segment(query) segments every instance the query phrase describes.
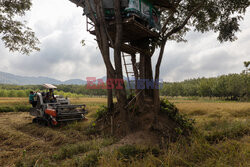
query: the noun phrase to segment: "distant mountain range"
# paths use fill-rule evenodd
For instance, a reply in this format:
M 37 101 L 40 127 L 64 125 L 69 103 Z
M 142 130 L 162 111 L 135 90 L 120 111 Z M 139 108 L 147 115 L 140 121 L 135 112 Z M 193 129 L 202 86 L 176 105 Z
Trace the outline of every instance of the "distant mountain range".
M 57 85 L 83 85 L 87 84 L 87 82 L 86 80 L 76 79 L 72 79 L 64 81 L 62 81 L 47 77 L 31 77 L 15 75 L 10 73 L 2 72 L 0 70 L 0 84 L 5 84 L 22 85 L 39 85 L 47 83 Z M 101 78 L 96 78 L 98 79 L 102 79 L 104 83 L 105 81 L 106 83 L 107 77 L 105 76 Z M 124 80 L 128 81 L 127 77 L 124 76 Z
M 2 72 L 0 72 L 0 84 L 6 84 L 23 85 L 40 85 L 46 83 L 48 83 L 58 85 L 62 84 L 69 85 L 83 85 L 87 83 L 85 80 L 77 79 L 73 79 L 65 81 L 62 81 L 47 77 L 29 77 L 16 75 L 8 73 Z

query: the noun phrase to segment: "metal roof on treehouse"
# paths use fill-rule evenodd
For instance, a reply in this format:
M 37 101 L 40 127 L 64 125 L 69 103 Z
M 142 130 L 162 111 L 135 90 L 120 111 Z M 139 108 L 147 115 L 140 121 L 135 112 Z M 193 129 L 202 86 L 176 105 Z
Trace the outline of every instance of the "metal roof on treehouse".
M 160 30 L 160 13 L 158 9 L 160 7 L 166 8 L 170 8 L 171 7 L 170 3 L 166 0 L 120 0 L 121 2 L 122 14 L 123 18 L 126 18 L 132 16 L 136 16 L 141 19 L 148 23 L 149 27 L 150 28 L 154 28 Z M 107 20 L 111 20 L 114 19 L 114 7 L 113 0 L 103 0 L 103 5 L 105 12 L 105 16 Z M 89 13 L 90 10 L 86 7 L 85 0 L 69 0 L 72 2 L 84 8 L 84 14 L 88 16 L 89 16 L 90 12 Z M 90 3 L 93 10 L 95 13 L 95 5 L 94 0 L 90 0 Z

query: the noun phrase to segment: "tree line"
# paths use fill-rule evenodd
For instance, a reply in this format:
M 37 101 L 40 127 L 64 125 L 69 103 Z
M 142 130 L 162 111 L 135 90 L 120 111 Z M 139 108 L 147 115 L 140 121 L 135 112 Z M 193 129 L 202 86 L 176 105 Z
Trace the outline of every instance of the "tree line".
M 25 86 L 7 85 L 0 85 L 0 97 L 28 97 L 30 93 L 30 91 L 46 91 L 42 89 L 38 89 L 41 87 L 39 86 Z M 63 95 L 65 97 L 81 97 L 85 96 L 83 94 L 79 94 L 70 92 L 65 92 L 61 90 L 56 90 L 55 93 L 57 95 Z
M 161 96 L 169 96 L 173 97 L 178 96 L 184 96 L 188 97 L 188 96 L 211 97 L 218 97 L 222 99 L 233 100 L 250 100 L 250 79 L 249 74 L 250 73 L 246 72 L 241 74 L 235 74 L 223 75 L 218 77 L 208 78 L 202 78 L 186 80 L 181 82 L 164 83 L 161 90 L 160 89 Z M 85 85 L 57 85 L 58 88 L 55 93 L 61 95 L 69 97 L 95 96 L 107 96 L 107 90 L 103 89 L 87 89 Z M 0 97 L 27 97 L 30 91 L 44 91 L 43 87 L 39 85 L 27 85 L 23 86 L 13 85 L 0 85 Z
M 182 82 L 166 83 L 165 82 L 161 91 L 161 95 L 166 96 L 190 96 L 211 97 L 217 97 L 222 98 L 228 100 L 249 100 L 250 92 L 250 79 L 249 74 L 245 74 L 241 73 L 243 74 L 232 74 L 211 78 L 202 78 L 186 80 Z

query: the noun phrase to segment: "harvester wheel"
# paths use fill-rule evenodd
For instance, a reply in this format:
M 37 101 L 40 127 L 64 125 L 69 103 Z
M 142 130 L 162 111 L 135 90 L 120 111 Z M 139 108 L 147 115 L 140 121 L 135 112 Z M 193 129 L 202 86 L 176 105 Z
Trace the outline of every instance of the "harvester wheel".
M 38 119 L 36 118 L 35 117 L 32 121 L 32 123 L 38 123 Z
M 53 121 L 50 117 L 47 121 L 47 124 L 48 126 L 53 128 L 54 127 L 56 126 L 53 124 Z
M 47 126 L 49 126 L 50 125 L 49 120 L 45 119 L 44 121 L 44 125 Z
M 41 125 L 42 125 L 42 120 L 40 119 L 38 119 L 38 124 Z

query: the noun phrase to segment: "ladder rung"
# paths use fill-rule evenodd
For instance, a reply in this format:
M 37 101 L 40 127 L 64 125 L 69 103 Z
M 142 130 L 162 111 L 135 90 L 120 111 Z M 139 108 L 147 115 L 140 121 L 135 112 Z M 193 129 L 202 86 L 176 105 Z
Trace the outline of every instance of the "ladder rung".
M 134 65 L 131 63 L 127 64 L 123 64 L 126 65 Z

